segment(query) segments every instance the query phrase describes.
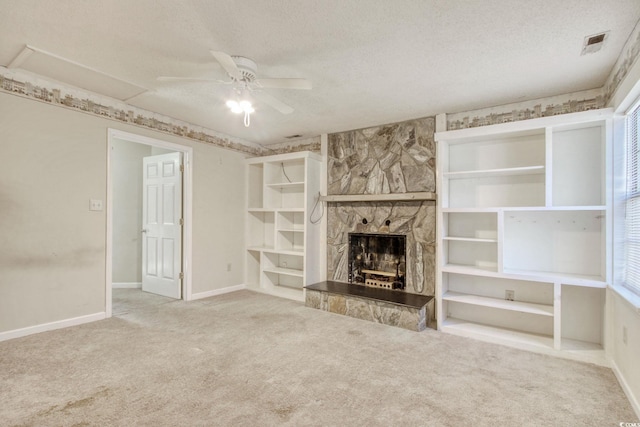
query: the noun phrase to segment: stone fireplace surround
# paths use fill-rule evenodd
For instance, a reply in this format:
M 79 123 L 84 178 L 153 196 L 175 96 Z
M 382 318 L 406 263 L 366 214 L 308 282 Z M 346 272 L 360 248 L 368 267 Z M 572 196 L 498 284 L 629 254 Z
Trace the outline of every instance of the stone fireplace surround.
M 425 298 L 427 302 L 425 313 L 413 312 L 408 322 L 406 309 L 390 302 L 369 300 L 352 295 L 307 289 L 307 306 L 414 330 L 422 330 L 420 316 L 425 316 L 429 326 L 434 326 L 435 260 L 435 224 L 436 212 L 435 199 L 424 198 L 424 194 L 435 194 L 435 118 L 430 117 L 410 121 L 329 135 L 328 142 L 327 254 L 327 276 L 332 283 L 348 283 L 348 233 L 380 233 L 401 234 L 406 236 L 406 293 Z

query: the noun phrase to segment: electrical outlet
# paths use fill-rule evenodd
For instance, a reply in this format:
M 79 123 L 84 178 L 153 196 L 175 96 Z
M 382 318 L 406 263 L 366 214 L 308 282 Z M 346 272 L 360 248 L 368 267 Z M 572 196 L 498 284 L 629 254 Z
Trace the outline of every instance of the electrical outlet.
M 505 300 L 512 301 L 516 300 L 515 299 L 515 291 L 513 290 L 505 290 Z
M 625 345 L 627 344 L 627 327 L 625 326 L 623 326 L 622 331 L 622 340 Z
M 102 200 L 90 199 L 90 211 L 102 211 L 103 209 L 103 204 Z

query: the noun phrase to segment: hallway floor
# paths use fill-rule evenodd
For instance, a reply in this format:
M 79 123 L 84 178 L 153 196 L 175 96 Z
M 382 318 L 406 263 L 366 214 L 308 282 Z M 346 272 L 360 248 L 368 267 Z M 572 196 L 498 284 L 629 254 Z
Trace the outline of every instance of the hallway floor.
M 127 314 L 133 310 L 169 303 L 176 300 L 172 298 L 162 296 L 142 291 L 141 289 L 119 288 L 112 289 L 112 316 L 120 316 Z

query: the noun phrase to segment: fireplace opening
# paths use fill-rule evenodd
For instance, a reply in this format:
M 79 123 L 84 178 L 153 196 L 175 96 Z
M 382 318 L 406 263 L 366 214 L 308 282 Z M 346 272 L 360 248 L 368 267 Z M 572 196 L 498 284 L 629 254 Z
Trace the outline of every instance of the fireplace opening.
M 348 274 L 349 283 L 394 290 L 404 290 L 406 286 L 406 239 L 405 235 L 391 234 L 357 233 L 349 233 L 348 237 L 349 241 L 348 256 L 349 261 Z

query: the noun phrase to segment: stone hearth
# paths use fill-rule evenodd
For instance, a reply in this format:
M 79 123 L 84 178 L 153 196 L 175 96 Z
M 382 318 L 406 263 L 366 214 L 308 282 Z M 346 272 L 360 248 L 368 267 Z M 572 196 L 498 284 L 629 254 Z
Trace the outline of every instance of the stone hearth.
M 408 293 L 331 281 L 306 286 L 305 306 L 356 318 L 398 327 L 414 331 L 421 331 L 427 328 L 427 319 L 431 318 L 427 307 L 434 297 L 411 294 Z

